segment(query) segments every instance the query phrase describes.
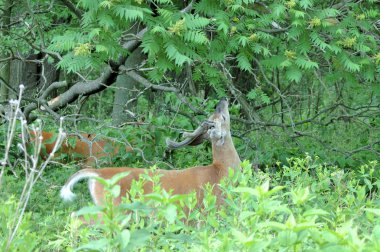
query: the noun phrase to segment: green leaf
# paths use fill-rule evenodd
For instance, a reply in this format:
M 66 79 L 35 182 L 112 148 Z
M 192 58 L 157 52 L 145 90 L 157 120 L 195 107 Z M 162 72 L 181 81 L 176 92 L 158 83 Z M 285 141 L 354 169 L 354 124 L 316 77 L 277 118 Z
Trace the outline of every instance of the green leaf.
M 281 232 L 278 234 L 278 241 L 279 241 L 281 245 L 285 246 L 289 246 L 290 247 L 297 242 L 297 234 L 294 232 L 290 230 L 286 230 Z
M 134 201 L 134 202 L 126 204 L 127 203 L 120 204 L 119 207 L 124 210 L 133 211 L 137 211 L 142 212 L 147 214 L 151 212 L 153 209 L 145 204 L 139 201 Z
M 98 21 L 100 26 L 107 30 L 112 28 L 116 26 L 116 22 L 115 24 L 113 17 L 105 13 L 100 13 L 98 16 Z
M 380 240 L 380 225 L 376 225 L 373 230 L 372 233 L 372 239 L 379 242 Z
M 73 148 L 74 149 L 76 145 L 78 139 L 76 138 L 78 137 L 73 136 L 75 137 L 68 137 L 66 141 L 69 147 Z
M 245 219 L 250 217 L 256 214 L 255 212 L 251 211 L 242 211 L 239 216 L 239 221 L 244 221 Z
M 271 228 L 271 229 L 279 231 L 280 230 L 286 230 L 287 228 L 288 227 L 284 224 L 278 222 L 270 221 L 266 221 L 268 222 L 263 222 L 259 224 L 259 228 Z
M 283 62 L 287 61 L 286 66 L 290 66 L 292 63 L 283 55 L 276 55 L 271 57 L 270 57 L 266 59 L 262 60 L 262 64 L 267 67 L 270 68 L 275 68 L 284 67 Z
M 86 207 L 82 207 L 79 211 L 75 212 L 76 217 L 77 216 L 80 216 L 88 214 L 92 214 L 90 215 L 101 213 L 104 209 L 106 207 L 102 206 L 90 206 Z
M 346 53 L 342 53 L 340 56 L 340 60 L 343 64 L 345 68 L 346 69 L 351 72 L 359 72 L 361 68 L 359 64 L 354 63 Z
M 317 32 L 312 32 L 310 35 L 311 40 L 314 44 L 316 46 L 319 48 L 321 48 L 319 49 L 323 51 L 327 48 L 329 49 L 331 48 L 329 44 L 325 42 L 323 38 L 321 38 Z
M 174 223 L 177 217 L 177 209 L 175 205 L 171 204 L 165 209 L 165 210 L 164 214 L 165 218 L 170 224 Z
M 92 241 L 88 243 L 79 247 L 73 251 L 81 251 L 85 250 L 100 251 L 106 251 L 106 249 L 110 244 L 111 240 L 106 238 L 102 238 L 104 239 L 96 240 L 90 240 Z
M 274 4 L 272 8 L 272 12 L 275 17 L 280 17 L 283 13 L 284 15 L 286 11 L 286 7 L 284 5 L 280 4 Z
M 366 211 L 374 214 L 380 216 L 380 208 L 365 208 L 364 210 Z
M 304 217 L 313 216 L 319 216 L 328 215 L 330 214 L 326 211 L 322 209 L 311 209 L 306 211 L 302 214 Z
M 178 66 L 182 66 L 185 63 L 190 63 L 191 61 L 191 59 L 185 55 L 180 52 L 179 51 L 174 44 L 170 43 L 167 43 L 165 49 L 165 51 L 169 59 L 174 60 L 176 65 Z
M 258 240 L 257 242 L 257 240 L 251 245 L 249 247 L 250 250 L 248 251 L 266 251 L 268 250 L 264 250 L 271 244 L 271 241 L 269 240 L 265 240 L 265 239 L 263 240 Z
M 232 229 L 231 232 L 232 234 L 239 242 L 244 244 L 247 240 L 247 236 L 243 233 L 240 231 L 236 229 Z
M 145 194 L 146 198 L 154 200 L 158 202 L 162 202 L 164 199 L 163 195 L 161 193 L 155 192 L 156 193 L 151 193 L 146 195 Z
M 264 192 L 268 192 L 269 190 L 269 183 L 270 185 L 269 181 L 270 183 L 269 179 L 265 181 L 260 187 L 260 189 Z
M 301 57 L 297 57 L 296 62 L 295 60 L 296 65 L 300 67 L 302 69 L 310 70 L 311 69 L 318 69 L 319 67 L 317 63 L 305 58 Z
M 245 53 L 241 52 L 236 56 L 239 68 L 245 71 L 251 71 L 252 69 L 250 61 L 248 57 Z
M 285 224 L 288 228 L 294 228 L 296 225 L 297 224 L 295 218 L 293 214 L 290 214 L 289 218 L 288 219 Z
M 120 196 L 121 189 L 120 185 L 115 185 L 111 188 L 110 192 L 113 198 L 116 198 Z
M 109 183 L 110 185 L 114 185 L 119 182 L 119 181 L 125 177 L 126 177 L 131 173 L 128 171 L 124 171 L 126 172 L 122 172 L 118 173 L 115 175 L 110 179 L 109 178 Z
M 255 100 L 255 99 L 258 95 L 255 89 L 253 89 L 246 95 L 249 100 Z
M 186 42 L 190 42 L 198 44 L 207 44 L 209 41 L 204 32 L 200 31 L 186 31 L 184 34 L 184 39 Z
M 299 26 L 303 24 L 304 24 L 305 21 L 303 20 L 299 20 L 304 18 L 306 13 L 302 11 L 297 10 L 293 10 L 292 12 L 297 19 L 298 17 L 298 19 L 293 21 L 292 24 L 294 26 Z
M 143 20 L 144 16 L 144 13 L 151 14 L 152 14 L 151 10 L 145 8 L 141 8 L 136 6 L 128 5 L 115 5 L 112 9 L 112 10 L 115 14 L 121 18 L 126 20 L 127 21 L 132 21 Z
M 275 187 L 267 192 L 267 196 L 268 194 L 269 196 L 274 194 L 284 189 L 286 187 L 284 186 L 275 186 Z M 269 184 L 269 179 L 268 182 Z
M 185 14 L 185 23 L 186 27 L 193 30 L 196 29 L 205 28 L 210 22 L 209 18 L 201 17 L 199 15 L 195 15 Z
M 309 0 L 300 0 L 299 3 L 300 7 L 301 7 L 306 10 L 307 9 L 311 8 L 313 5 L 313 1 Z
M 141 229 L 131 232 L 130 241 L 125 251 L 135 251 L 139 248 L 143 246 L 150 238 L 151 236 L 151 232 L 150 232 L 146 229 Z
M 295 81 L 293 82 L 299 83 L 301 81 L 302 77 L 302 72 L 298 67 L 293 65 L 288 68 L 287 69 L 285 74 L 286 78 L 290 81 Z
M 310 194 L 309 187 L 305 187 L 307 188 L 297 188 L 291 191 L 291 193 L 292 199 L 294 204 L 300 205 L 302 204 L 309 199 Z
M 257 196 L 258 194 L 257 190 L 252 188 L 246 187 L 239 187 L 232 189 L 233 192 L 242 193 L 249 193 L 249 194 Z
M 239 44 L 243 47 L 244 47 L 248 44 L 249 40 L 249 38 L 245 36 L 239 36 L 238 39 Z
M 127 247 L 130 241 L 131 235 L 129 230 L 125 229 L 122 231 L 121 232 L 119 238 L 119 242 L 121 245 L 121 250 L 124 251 Z

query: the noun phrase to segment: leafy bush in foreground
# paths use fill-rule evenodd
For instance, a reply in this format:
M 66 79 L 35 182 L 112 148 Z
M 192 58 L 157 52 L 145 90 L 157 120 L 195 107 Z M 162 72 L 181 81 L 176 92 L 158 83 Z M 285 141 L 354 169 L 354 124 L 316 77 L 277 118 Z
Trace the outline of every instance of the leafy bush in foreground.
M 110 192 L 106 207 L 86 207 L 79 211 L 78 215 L 93 216 L 102 213 L 102 224 L 78 228 L 78 221 L 73 220 L 69 227 L 70 235 L 64 236 L 56 244 L 65 244 L 64 240 L 76 240 L 78 250 L 105 251 L 129 251 L 137 248 L 143 251 L 174 251 L 178 250 L 197 251 L 348 251 L 380 251 L 380 208 L 380 201 L 377 191 L 378 183 L 377 162 L 372 162 L 359 168 L 359 172 L 348 172 L 336 167 L 326 167 L 308 156 L 302 159 L 297 158 L 289 159 L 287 165 L 278 164 L 276 172 L 259 172 L 252 174 L 251 165 L 247 162 L 242 162 L 242 173 L 232 174 L 221 185 L 225 194 L 226 204 L 218 209 L 215 204 L 217 199 L 211 194 L 211 188 L 206 188 L 206 195 L 203 203 L 206 207 L 200 210 L 195 208 L 195 195 L 177 196 L 161 191 L 157 178 L 143 178 L 153 180 L 156 186 L 154 194 L 142 196 L 142 180 L 135 182 L 131 191 L 131 197 L 118 207 L 112 205 L 112 198 L 120 193 L 118 187 L 114 185 L 117 179 L 102 182 L 108 186 Z M 182 209 L 186 205 L 189 210 L 188 216 Z M 55 246 L 56 250 L 63 248 Z
M 119 194 L 119 187 L 114 185 L 119 178 L 101 182 L 107 186 L 109 193 L 105 207 L 91 206 L 83 208 L 76 213 L 87 219 L 91 218 L 103 222 L 90 226 L 80 225 L 80 221 L 73 219 L 63 227 L 62 216 L 70 216 L 68 206 L 63 204 L 52 213 L 48 208 L 39 215 L 29 210 L 11 247 L 12 251 L 31 251 L 37 249 L 45 251 L 131 251 L 135 250 L 144 251 L 306 251 L 380 251 L 380 199 L 378 193 L 379 175 L 377 162 L 370 162 L 362 166 L 356 171 L 346 171 L 340 168 L 323 165 L 319 160 L 307 157 L 289 159 L 287 165 L 278 163 L 276 167 L 254 173 L 249 162 L 242 162 L 242 172 L 232 174 L 221 183 L 226 203 L 222 207 L 216 208 L 216 198 L 211 194 L 212 188 L 207 186 L 203 204 L 205 208 L 197 209 L 194 194 L 184 196 L 172 195 L 161 190 L 158 177 L 151 178 L 147 176 L 133 184 L 129 197 L 118 207 L 113 206 L 111 199 Z M 10 199 L 1 201 L 0 220 L 0 247 L 5 248 L 7 240 L 7 227 L 14 219 L 15 200 Z M 142 186 L 145 180 L 153 180 L 155 187 L 154 194 L 142 195 Z M 53 221 L 59 223 L 54 229 L 48 227 Z M 84 194 L 88 194 L 87 189 L 83 188 Z M 96 218 L 100 212 L 103 218 Z

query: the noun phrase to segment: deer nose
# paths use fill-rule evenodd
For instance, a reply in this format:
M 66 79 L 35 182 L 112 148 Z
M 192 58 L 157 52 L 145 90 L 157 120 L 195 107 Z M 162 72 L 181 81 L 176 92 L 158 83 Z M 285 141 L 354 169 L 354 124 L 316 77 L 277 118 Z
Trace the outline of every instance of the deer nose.
M 216 113 L 219 113 L 228 106 L 228 103 L 227 98 L 222 98 L 218 103 L 216 106 Z

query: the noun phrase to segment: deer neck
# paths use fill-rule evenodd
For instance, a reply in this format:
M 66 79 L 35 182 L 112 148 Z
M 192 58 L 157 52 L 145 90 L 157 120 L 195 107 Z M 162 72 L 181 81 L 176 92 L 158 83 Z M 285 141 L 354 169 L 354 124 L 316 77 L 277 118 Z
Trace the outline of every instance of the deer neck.
M 213 141 L 212 144 L 213 160 L 213 164 L 224 169 L 232 168 L 235 170 L 239 168 L 241 162 L 239 157 L 234 146 L 231 135 L 229 134 L 225 136 L 224 143 L 224 144 L 220 146 Z

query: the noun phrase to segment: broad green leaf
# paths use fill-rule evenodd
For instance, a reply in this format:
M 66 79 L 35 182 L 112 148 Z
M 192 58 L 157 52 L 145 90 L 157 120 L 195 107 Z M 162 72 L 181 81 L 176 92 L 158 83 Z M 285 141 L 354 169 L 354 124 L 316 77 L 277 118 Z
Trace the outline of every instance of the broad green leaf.
M 105 208 L 104 206 L 90 206 L 86 207 L 82 207 L 79 211 L 75 212 L 76 217 L 77 216 L 80 216 L 88 214 L 97 214 L 102 212 Z
M 111 240 L 106 238 L 102 238 L 104 239 L 95 240 L 95 241 L 93 240 L 90 242 L 86 244 L 81 246 L 74 250 L 75 251 L 81 251 L 85 250 L 96 251 L 106 251 L 106 249 L 110 244 Z
M 380 217 L 380 208 L 364 208 L 365 211 L 372 213 L 376 215 L 379 215 Z
M 149 240 L 151 236 L 151 232 L 146 229 L 140 229 L 131 232 L 130 241 L 127 247 L 126 251 L 135 251 L 139 248 L 143 246 Z
M 111 185 L 114 185 L 118 183 L 119 181 L 125 177 L 127 177 L 130 173 L 130 171 L 124 171 L 126 172 L 122 172 L 118 173 L 112 177 L 109 181 L 110 186 Z
M 121 250 L 124 251 L 127 247 L 130 241 L 131 235 L 129 230 L 125 229 L 122 231 L 121 232 L 119 238 L 119 242 L 121 245 Z
M 121 189 L 120 185 L 115 185 L 111 188 L 110 192 L 113 198 L 116 198 L 120 196 Z
M 164 213 L 165 218 L 170 224 L 174 223 L 177 217 L 177 209 L 175 205 L 171 204 L 165 209 L 165 215 Z
M 301 81 L 302 77 L 302 71 L 297 67 L 293 65 L 288 68 L 287 69 L 285 74 L 286 78 L 290 81 L 295 81 L 293 82 L 299 83 Z
M 286 231 L 281 231 L 278 235 L 278 239 L 281 245 L 282 244 L 283 246 L 287 246 L 291 247 L 296 243 L 297 239 L 297 234 L 294 232 L 290 230 L 284 230 Z
M 304 217 L 313 216 L 319 216 L 330 215 L 330 213 L 322 209 L 310 209 L 306 211 L 302 214 Z

